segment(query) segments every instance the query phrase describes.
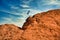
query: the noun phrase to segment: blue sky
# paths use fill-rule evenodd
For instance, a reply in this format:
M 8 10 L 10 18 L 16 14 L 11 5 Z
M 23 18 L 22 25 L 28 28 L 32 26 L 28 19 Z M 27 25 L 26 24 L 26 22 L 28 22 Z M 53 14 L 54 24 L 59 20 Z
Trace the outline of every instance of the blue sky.
M 60 0 L 0 0 L 0 24 L 4 24 L 8 23 L 9 24 L 14 24 L 21 27 L 25 21 L 27 17 L 34 15 L 34 14 L 46 11 L 53 9 L 60 9 Z M 27 13 L 30 9 L 30 12 L 27 16 Z

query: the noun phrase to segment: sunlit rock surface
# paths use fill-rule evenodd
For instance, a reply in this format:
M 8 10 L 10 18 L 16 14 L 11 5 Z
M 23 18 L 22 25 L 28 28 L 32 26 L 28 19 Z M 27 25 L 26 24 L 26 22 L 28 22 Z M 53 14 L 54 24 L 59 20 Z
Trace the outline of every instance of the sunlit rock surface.
M 38 13 L 35 15 L 31 17 L 28 17 L 22 28 L 18 28 L 18 27 L 12 24 L 10 24 L 0 25 L 0 40 L 60 40 L 60 9 L 55 9 L 57 10 L 51 10 L 46 12 Z

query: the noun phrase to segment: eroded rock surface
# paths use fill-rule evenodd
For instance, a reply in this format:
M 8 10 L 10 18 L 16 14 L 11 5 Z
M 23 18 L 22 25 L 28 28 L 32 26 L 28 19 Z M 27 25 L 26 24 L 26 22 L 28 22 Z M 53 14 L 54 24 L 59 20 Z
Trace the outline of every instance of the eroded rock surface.
M 52 10 L 50 11 L 41 13 L 40 15 L 40 13 L 33 16 L 34 17 L 29 17 L 23 26 L 23 29 L 25 29 L 25 31 L 23 35 L 23 38 L 26 38 L 26 40 L 60 40 L 60 10 Z
M 6 24 L 4 25 L 0 25 L 0 40 L 20 40 L 21 39 L 21 35 L 23 31 L 24 30 L 21 30 L 16 26 L 12 24 Z
M 55 9 L 57 10 L 52 10 L 45 12 L 39 13 L 35 15 L 32 17 L 28 17 L 22 28 L 18 28 L 17 26 L 9 24 L 1 25 L 0 26 L 0 40 L 60 40 L 60 9 Z

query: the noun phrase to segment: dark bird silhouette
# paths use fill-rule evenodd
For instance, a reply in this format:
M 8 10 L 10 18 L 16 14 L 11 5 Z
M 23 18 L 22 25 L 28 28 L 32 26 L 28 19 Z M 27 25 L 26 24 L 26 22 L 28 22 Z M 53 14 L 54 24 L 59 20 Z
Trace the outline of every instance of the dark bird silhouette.
M 28 16 L 30 12 L 30 9 L 27 13 Z

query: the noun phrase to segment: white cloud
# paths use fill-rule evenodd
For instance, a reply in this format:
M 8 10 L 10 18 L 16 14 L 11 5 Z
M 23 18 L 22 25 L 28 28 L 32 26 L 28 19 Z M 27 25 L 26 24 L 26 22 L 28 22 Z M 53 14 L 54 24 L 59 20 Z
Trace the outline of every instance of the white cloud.
M 41 13 L 43 11 L 35 9 L 30 9 L 30 11 L 29 15 L 32 16 L 38 13 Z
M 8 13 L 12 13 L 11 12 L 4 10 L 0 10 L 0 11 Z
M 25 19 L 20 19 L 19 17 L 17 21 L 13 21 L 12 18 L 4 18 L 6 17 L 2 18 L 6 21 L 2 21 L 2 23 L 0 23 L 1 24 L 13 24 L 19 27 L 22 27 L 24 22 L 25 22 Z
M 60 3 L 56 0 L 50 0 L 52 1 L 48 4 L 59 5 L 60 5 Z
M 17 12 L 13 10 L 14 11 L 4 10 L 0 10 L 1 11 L 7 13 L 16 15 L 20 15 L 20 8 L 19 10 L 18 8 L 19 11 Z
M 29 6 L 25 4 L 23 5 L 19 5 L 24 8 L 28 8 Z
M 28 4 L 32 1 L 34 0 L 26 0 L 28 1 L 24 0 L 23 2 L 24 4 Z
M 14 9 L 19 9 L 19 7 L 12 6 L 9 8 Z
M 60 1 L 56 0 L 44 0 L 43 2 L 45 3 L 42 5 L 60 5 Z

